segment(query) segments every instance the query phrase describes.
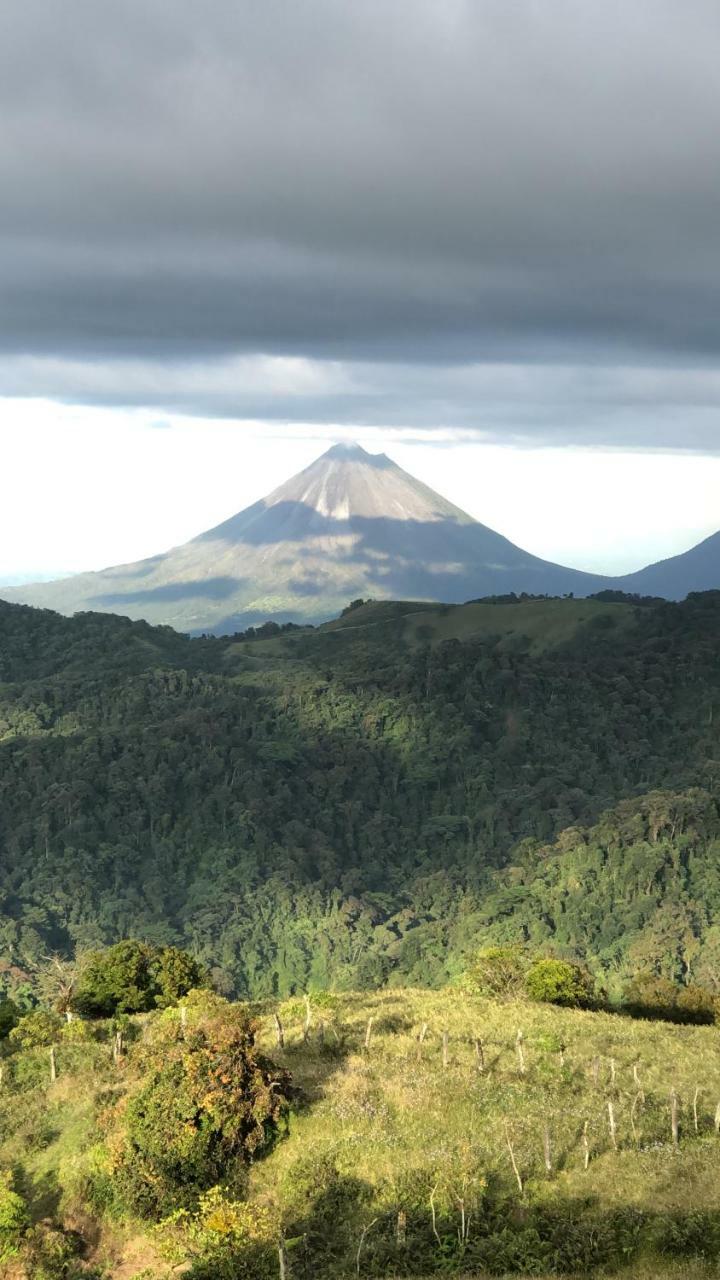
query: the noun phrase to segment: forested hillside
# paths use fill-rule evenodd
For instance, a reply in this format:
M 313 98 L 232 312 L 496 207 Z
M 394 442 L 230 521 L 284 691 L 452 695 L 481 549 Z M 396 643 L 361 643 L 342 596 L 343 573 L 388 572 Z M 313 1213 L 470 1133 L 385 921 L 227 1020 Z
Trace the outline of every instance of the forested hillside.
M 87 614 L 70 619 L 20 606 L 0 605 L 0 945 L 8 988 L 21 989 L 38 957 L 133 936 L 190 947 L 227 994 L 284 996 L 297 990 L 443 982 L 463 968 L 465 955 L 492 940 L 524 940 L 585 960 L 611 991 L 640 966 L 714 986 L 720 973 L 720 934 L 713 921 L 720 906 L 717 707 L 720 696 L 720 593 L 706 593 L 677 604 L 608 599 L 483 602 L 461 606 L 367 604 L 316 630 L 265 628 L 236 637 L 196 639 L 111 616 Z

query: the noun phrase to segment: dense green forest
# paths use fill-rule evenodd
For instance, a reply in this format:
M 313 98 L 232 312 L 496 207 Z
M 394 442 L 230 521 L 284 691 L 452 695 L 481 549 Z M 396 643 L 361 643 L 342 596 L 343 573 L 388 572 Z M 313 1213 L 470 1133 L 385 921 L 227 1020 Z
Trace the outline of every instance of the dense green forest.
M 526 942 L 587 963 L 611 995 L 638 968 L 713 987 L 720 983 L 720 807 L 717 707 L 720 694 L 720 593 L 705 593 L 678 604 L 617 599 L 509 600 L 455 606 L 367 603 L 317 630 L 268 627 L 234 637 L 189 639 L 169 630 L 106 615 L 82 614 L 72 618 L 0 603 L 0 946 L 6 988 L 22 999 L 40 956 L 90 948 L 130 936 L 190 949 L 224 993 L 255 998 L 324 989 L 366 989 L 386 983 L 440 986 L 463 970 L 467 954 L 493 942 Z

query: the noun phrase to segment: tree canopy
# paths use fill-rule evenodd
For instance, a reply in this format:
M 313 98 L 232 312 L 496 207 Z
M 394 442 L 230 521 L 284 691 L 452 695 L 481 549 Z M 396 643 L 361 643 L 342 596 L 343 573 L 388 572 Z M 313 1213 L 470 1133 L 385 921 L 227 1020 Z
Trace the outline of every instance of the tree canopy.
M 589 968 L 602 984 L 617 988 L 639 970 L 711 986 L 720 970 L 717 706 L 720 695 L 720 594 L 707 592 L 679 604 L 621 600 L 520 600 L 463 606 L 365 604 L 327 627 L 191 640 L 170 630 L 107 615 L 84 614 L 71 618 L 0 603 L 0 985 L 21 1005 L 44 957 L 91 953 L 129 936 L 140 941 L 123 959 L 122 998 L 111 974 L 96 971 L 85 997 L 98 1011 L 171 1000 L 190 982 L 178 953 L 191 952 L 220 991 L 254 997 L 325 988 L 369 988 L 389 981 L 438 985 L 458 975 L 482 946 L 527 943 Z

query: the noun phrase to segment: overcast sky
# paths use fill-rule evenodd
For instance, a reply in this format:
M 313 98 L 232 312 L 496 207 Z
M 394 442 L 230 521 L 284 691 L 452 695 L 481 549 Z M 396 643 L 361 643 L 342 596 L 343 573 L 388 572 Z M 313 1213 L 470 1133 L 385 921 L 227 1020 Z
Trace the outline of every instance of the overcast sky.
M 716 496 L 720 447 L 720 5 L 714 0 L 369 0 L 128 0 L 5 0 L 0 15 L 0 422 L 4 460 L 22 477 L 31 458 L 36 486 L 12 494 L 0 516 L 0 573 L 81 568 L 158 550 L 252 500 L 344 433 L 388 452 L 479 517 L 538 552 L 590 567 L 633 568 L 720 526 Z M 143 499 L 128 518 L 98 494 L 134 473 Z M 53 535 L 37 545 L 43 519 Z

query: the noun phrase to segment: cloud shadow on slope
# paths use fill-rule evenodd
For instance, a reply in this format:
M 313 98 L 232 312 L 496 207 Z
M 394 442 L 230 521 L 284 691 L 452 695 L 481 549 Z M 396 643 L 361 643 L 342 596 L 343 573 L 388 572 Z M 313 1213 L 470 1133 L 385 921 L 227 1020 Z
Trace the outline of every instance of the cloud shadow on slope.
M 133 603 L 140 604 L 171 602 L 200 598 L 212 600 L 221 600 L 227 598 L 243 587 L 244 579 L 225 576 L 216 578 L 184 581 L 165 584 L 152 588 L 104 593 L 89 597 L 89 601 L 94 604 L 107 606 L 129 604 Z
M 590 592 L 612 584 L 612 579 L 547 562 L 516 546 L 500 534 L 476 522 L 463 522 L 449 517 L 425 521 L 379 516 L 352 516 L 347 519 L 326 516 L 306 504 L 289 500 L 268 507 L 263 503 L 254 504 L 250 520 L 247 512 L 195 540 L 222 544 L 224 550 L 241 547 L 256 548 L 295 543 L 294 556 L 317 560 L 327 556 L 328 566 L 356 566 L 383 589 L 398 595 L 421 593 L 438 599 L 438 581 L 445 581 L 454 586 L 453 599 L 465 599 L 484 591 Z M 332 585 L 316 573 L 303 576 L 300 594 L 317 595 Z M 330 539 L 338 544 L 326 553 L 315 540 Z M 343 538 L 351 545 L 342 546 Z
M 289 501 L 268 507 L 263 501 L 190 544 L 206 543 L 192 579 L 142 586 L 136 580 L 153 580 L 142 563 L 126 575 L 127 591 L 120 571 L 105 580 L 110 589 L 87 598 L 87 607 L 151 609 L 156 618 L 159 605 L 174 606 L 172 624 L 184 629 L 183 605 L 206 600 L 209 612 L 193 608 L 194 631 L 238 631 L 262 621 L 320 621 L 332 616 L 349 600 L 363 595 L 400 599 L 424 599 L 456 603 L 488 595 L 510 593 L 561 595 L 572 592 L 580 596 L 614 584 L 613 580 L 546 562 L 518 548 L 501 535 L 475 522 L 464 523 L 451 517 L 425 521 L 379 516 L 356 516 L 343 519 L 324 515 L 303 502 Z M 203 559 L 212 567 L 213 545 L 225 568 L 229 552 L 235 552 L 244 574 L 202 577 Z M 279 552 L 255 570 L 255 554 L 275 547 Z M 277 602 L 259 610 L 256 602 L 266 597 Z M 172 552 L 160 559 L 172 573 Z M 229 606 L 220 618 L 216 605 L 224 600 Z

